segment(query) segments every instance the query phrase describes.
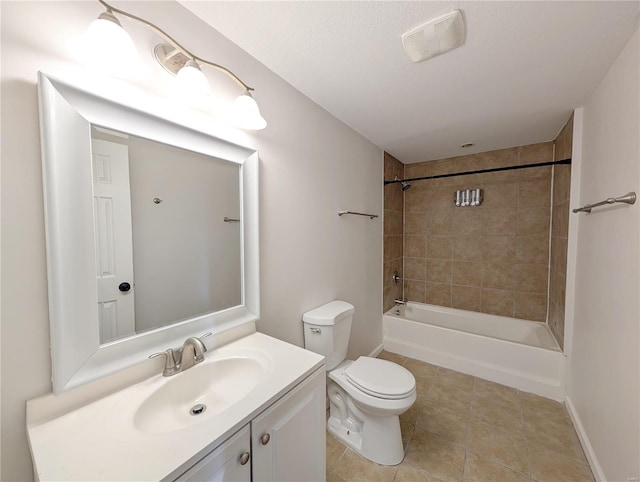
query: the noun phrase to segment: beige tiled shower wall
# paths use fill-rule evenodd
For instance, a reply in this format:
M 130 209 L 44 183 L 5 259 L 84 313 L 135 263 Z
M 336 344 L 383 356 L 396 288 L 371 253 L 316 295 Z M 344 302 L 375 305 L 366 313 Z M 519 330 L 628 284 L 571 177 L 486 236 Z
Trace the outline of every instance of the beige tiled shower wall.
M 392 278 L 394 271 L 398 271 L 399 277 L 403 278 L 403 228 L 404 194 L 399 183 L 384 186 L 384 222 L 383 301 L 383 308 L 385 312 L 393 307 L 395 299 L 402 299 L 402 282 L 393 283 Z M 395 176 L 402 179 L 404 166 L 400 161 L 385 152 L 384 157 L 384 180 L 394 180 Z
M 564 343 L 564 331 L 567 255 L 568 237 L 568 226 L 570 210 L 569 206 L 571 165 L 554 166 L 553 187 L 552 185 L 553 199 L 551 233 L 551 242 L 549 306 L 549 326 L 562 347 Z M 555 140 L 555 160 L 567 159 L 572 157 L 572 146 L 573 114 Z
M 546 321 L 547 316 L 550 214 L 551 210 L 551 166 L 413 182 L 411 188 L 405 192 L 405 239 L 404 252 L 405 296 L 409 300 L 531 320 Z M 404 177 L 408 178 L 551 161 L 553 157 L 553 142 L 542 143 L 452 158 L 405 165 Z M 484 201 L 480 207 L 455 207 L 453 200 L 456 189 L 484 189 Z

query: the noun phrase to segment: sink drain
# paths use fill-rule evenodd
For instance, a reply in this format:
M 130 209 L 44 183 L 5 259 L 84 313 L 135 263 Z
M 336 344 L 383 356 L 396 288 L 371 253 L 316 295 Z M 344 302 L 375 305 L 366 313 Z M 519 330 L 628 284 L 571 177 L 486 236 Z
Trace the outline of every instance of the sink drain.
M 197 404 L 190 409 L 190 413 L 192 416 L 196 416 L 201 414 L 206 410 L 206 406 L 202 404 Z

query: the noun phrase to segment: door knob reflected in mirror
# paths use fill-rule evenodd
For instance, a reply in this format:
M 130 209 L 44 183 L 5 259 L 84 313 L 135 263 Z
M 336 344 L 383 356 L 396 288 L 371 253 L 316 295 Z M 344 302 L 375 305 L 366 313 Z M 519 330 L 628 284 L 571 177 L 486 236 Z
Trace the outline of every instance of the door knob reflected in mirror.
M 131 288 L 131 287 L 130 283 L 126 282 L 124 282 L 120 284 L 118 288 L 121 292 L 128 292 Z

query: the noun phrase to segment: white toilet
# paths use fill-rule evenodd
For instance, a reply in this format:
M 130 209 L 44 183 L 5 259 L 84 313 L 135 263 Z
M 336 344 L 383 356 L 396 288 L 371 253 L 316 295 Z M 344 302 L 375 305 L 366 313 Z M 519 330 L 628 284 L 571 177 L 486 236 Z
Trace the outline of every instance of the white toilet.
M 305 348 L 326 356 L 327 390 L 330 403 L 330 416 L 327 429 L 340 440 L 366 458 L 382 465 L 397 465 L 403 460 L 404 454 L 400 429 L 399 416 L 410 408 L 416 400 L 416 385 L 414 376 L 406 369 L 389 361 L 368 357 L 359 357 L 356 361 L 346 360 L 346 356 L 354 310 L 352 304 L 336 300 L 303 314 Z

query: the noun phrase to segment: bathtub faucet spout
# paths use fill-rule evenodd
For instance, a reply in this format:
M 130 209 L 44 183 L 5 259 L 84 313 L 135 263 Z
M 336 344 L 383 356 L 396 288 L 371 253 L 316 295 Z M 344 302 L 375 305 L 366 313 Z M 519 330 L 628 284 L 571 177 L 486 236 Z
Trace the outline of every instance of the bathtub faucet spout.
M 394 303 L 402 305 L 406 305 L 407 299 L 398 299 L 394 300 Z

